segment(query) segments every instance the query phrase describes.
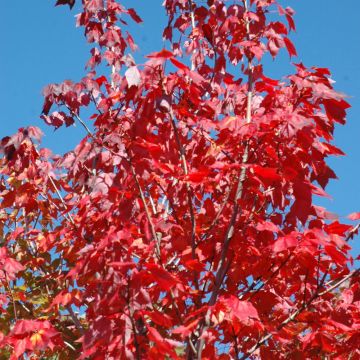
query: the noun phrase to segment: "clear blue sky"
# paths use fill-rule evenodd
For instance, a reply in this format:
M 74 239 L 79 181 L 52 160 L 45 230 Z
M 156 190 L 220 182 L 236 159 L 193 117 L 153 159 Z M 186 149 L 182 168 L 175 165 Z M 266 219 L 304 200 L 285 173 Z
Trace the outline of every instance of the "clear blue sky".
M 13 133 L 20 127 L 31 125 L 40 126 L 46 134 L 43 144 L 58 154 L 70 150 L 84 133 L 80 128 L 53 130 L 43 125 L 39 117 L 42 106 L 41 91 L 46 84 L 71 79 L 78 80 L 85 74 L 84 65 L 88 58 L 88 48 L 83 37 L 83 30 L 75 28 L 74 16 L 77 12 L 76 8 L 71 12 L 65 7 L 54 7 L 55 0 L 19 0 L 15 1 L 3 1 L 0 28 L 2 40 L 0 54 L 0 100 L 1 118 L 0 137 Z M 282 5 L 294 7 L 296 13 L 297 33 L 291 36 L 298 50 L 300 60 L 307 66 L 329 67 L 336 82 L 336 89 L 351 96 L 349 100 L 353 107 L 349 112 L 347 125 L 336 129 L 335 144 L 343 149 L 348 156 L 332 159 L 330 163 L 340 179 L 329 184 L 328 192 L 334 199 L 330 201 L 321 201 L 328 209 L 344 216 L 354 211 L 360 211 L 360 168 L 360 60 L 360 0 L 339 1 L 335 0 L 279 0 Z M 161 49 L 163 45 L 161 31 L 166 20 L 161 6 L 162 0 L 126 0 L 124 4 L 136 8 L 145 22 L 132 32 L 141 49 L 139 55 Z M 270 76 L 279 77 L 289 74 L 292 68 L 288 64 L 289 60 L 284 51 L 280 63 L 269 62 L 267 66 Z

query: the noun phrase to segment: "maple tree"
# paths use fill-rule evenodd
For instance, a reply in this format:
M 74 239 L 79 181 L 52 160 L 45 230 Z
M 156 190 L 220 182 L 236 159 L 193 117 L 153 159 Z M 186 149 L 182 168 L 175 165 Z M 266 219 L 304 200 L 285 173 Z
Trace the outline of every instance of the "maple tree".
M 76 24 L 84 28 L 87 41 L 93 44 L 86 74 L 79 82 L 67 82 L 46 86 L 42 120 L 55 129 L 77 123 L 84 128 L 84 137 L 74 150 L 60 156 L 40 147 L 41 131 L 35 127 L 21 128 L 14 136 L 2 138 L 0 229 L 0 359 L 25 359 L 353 359 L 360 358 L 360 270 L 356 268 L 349 243 L 360 227 L 340 223 L 337 216 L 314 204 L 313 195 L 326 196 L 325 187 L 336 175 L 326 162 L 329 155 L 344 155 L 332 142 L 335 123 L 344 124 L 348 103 L 334 90 L 328 69 L 294 64 L 294 73 L 278 80 L 265 76 L 262 64 L 267 52 L 275 59 L 282 48 L 293 58 L 297 52 L 288 35 L 295 27 L 292 9 L 282 7 L 274 0 L 231 1 L 221 0 L 165 0 L 164 5 L 169 20 L 163 34 L 171 46 L 148 55 L 143 64 L 136 64 L 131 54 L 138 49 L 127 27 L 127 22 L 143 22 L 134 9 L 127 9 L 115 0 L 84 0 Z M 75 6 L 75 0 L 58 0 L 56 5 Z M 360 220 L 360 213 L 352 213 L 349 220 Z

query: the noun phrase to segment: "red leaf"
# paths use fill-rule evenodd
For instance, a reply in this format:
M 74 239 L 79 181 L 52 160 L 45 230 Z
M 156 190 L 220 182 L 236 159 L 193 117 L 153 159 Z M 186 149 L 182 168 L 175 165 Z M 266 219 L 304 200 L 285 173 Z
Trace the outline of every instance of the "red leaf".
M 321 219 L 332 220 L 336 220 L 338 219 L 338 215 L 327 211 L 326 210 L 325 208 L 319 206 L 313 205 L 313 207 L 315 211 L 317 216 Z
M 347 231 L 348 231 L 353 227 L 350 225 L 342 224 L 337 221 L 336 221 L 329 225 L 326 225 L 325 227 L 325 231 L 329 234 L 335 234 L 341 236 L 345 236 Z
M 207 24 L 204 24 L 202 27 L 203 32 L 205 37 L 209 42 L 211 44 L 213 44 L 213 32 L 211 28 L 212 27 Z
M 107 83 L 107 78 L 103 75 L 99 77 L 95 79 L 95 80 L 99 86 L 99 87 L 103 85 L 105 83 Z
M 336 264 L 340 265 L 344 265 L 347 261 L 347 257 L 334 246 L 325 246 L 325 250 L 326 252 Z
M 150 340 L 154 342 L 156 347 L 160 354 L 168 354 L 172 356 L 171 358 L 174 359 L 179 359 L 174 350 L 174 347 L 170 344 L 168 340 L 162 337 L 160 333 L 154 328 L 150 326 L 148 326 L 148 335 Z
M 356 220 L 360 220 L 360 212 L 354 212 L 347 216 L 349 219 L 354 221 Z
M 125 272 L 136 267 L 136 264 L 133 262 L 112 262 L 108 265 L 118 270 L 124 271 Z
M 67 127 L 74 123 L 74 119 L 73 118 L 62 111 L 59 112 L 55 111 L 50 116 L 46 115 L 41 115 L 41 117 L 47 124 L 56 127 L 54 128 L 58 128 L 64 124 L 64 122 Z
M 318 187 L 312 184 L 311 183 L 312 193 L 319 196 L 326 197 L 331 199 L 331 196 L 325 192 L 325 191 Z
M 199 272 L 204 271 L 205 267 L 205 264 L 200 262 L 199 261 L 195 259 L 190 259 L 192 260 L 187 260 L 184 264 L 185 267 L 191 270 L 197 271 Z
M 171 57 L 170 60 L 175 66 L 182 70 L 190 70 L 187 66 L 179 61 L 173 57 Z
M 18 320 L 15 325 L 9 336 L 8 340 L 9 344 L 14 345 L 14 354 L 19 357 L 27 350 L 34 351 L 45 350 L 46 348 L 53 349 L 55 345 L 54 342 L 60 345 L 63 343 L 56 329 L 52 325 L 49 321 L 33 320 Z
M 297 246 L 299 242 L 298 238 L 298 234 L 294 232 L 285 236 L 278 238 L 275 242 L 273 246 L 273 250 L 275 253 L 280 252 L 281 252 L 290 248 L 296 247 Z
M 143 314 L 144 315 L 148 316 L 154 323 L 160 326 L 165 326 L 163 327 L 169 328 L 173 326 L 173 321 L 169 315 L 162 313 L 158 311 L 144 311 Z
M 130 7 L 127 11 L 128 13 L 134 21 L 138 23 L 142 23 L 143 21 L 136 12 L 135 9 L 131 8 Z
M 164 49 L 159 52 L 155 52 L 148 55 L 145 57 L 152 58 L 158 58 L 169 59 L 173 57 L 173 53 L 165 49 Z
M 342 156 L 346 154 L 340 149 L 331 144 L 325 143 L 321 144 L 328 149 L 327 152 L 327 154 L 331 155 L 340 156 Z
M 345 124 L 346 111 L 344 111 L 350 107 L 350 106 L 347 102 L 343 100 L 327 99 L 323 99 L 323 104 L 325 108 L 326 113 L 330 120 L 336 121 L 337 122 L 341 124 Z
M 292 42 L 288 39 L 290 38 L 284 37 L 284 41 L 287 49 L 290 56 L 290 57 L 295 56 L 296 58 L 297 54 L 296 49 Z
M 334 352 L 335 349 L 336 339 L 326 334 L 320 333 L 319 332 L 319 337 L 321 341 L 321 346 L 322 350 L 328 353 L 330 353 Z
M 279 227 L 277 226 L 273 223 L 269 221 L 265 221 L 263 222 L 259 222 L 256 227 L 257 230 L 260 231 L 267 231 L 274 232 L 276 233 L 280 231 Z
M 153 143 L 145 140 L 143 139 L 141 139 L 137 141 L 136 140 L 135 144 L 147 150 L 152 156 L 157 157 L 161 154 L 162 150 L 161 146 L 158 144 Z
M 126 70 L 125 75 L 129 87 L 134 86 L 139 86 L 139 85 L 141 82 L 141 76 L 139 71 L 137 67 L 135 66 L 131 66 L 133 67 L 130 67 Z
M 281 176 L 278 173 L 276 168 L 270 168 L 259 166 L 253 166 L 253 167 L 255 174 L 266 180 L 271 181 L 277 181 L 281 180 Z
M 178 334 L 182 336 L 182 338 L 185 338 L 189 336 L 198 324 L 200 320 L 201 319 L 197 319 L 187 324 L 189 325 L 182 325 L 173 330 L 172 331 L 173 334 Z
M 295 216 L 297 218 L 304 224 L 305 224 L 308 218 L 311 211 L 312 199 L 312 185 L 307 182 L 296 181 L 293 186 L 294 191 L 295 201 L 290 211 L 287 216 L 290 218 Z
M 54 5 L 56 6 L 63 5 L 67 5 L 72 9 L 75 3 L 75 0 L 57 0 L 56 4 Z
M 187 175 L 183 177 L 185 181 L 187 181 L 195 183 L 199 183 L 204 182 L 207 178 L 209 176 L 210 172 L 209 170 L 201 170 L 203 171 L 198 171 L 190 173 Z
M 6 258 L 2 269 L 8 274 L 10 279 L 13 280 L 15 276 L 19 271 L 23 271 L 25 269 L 23 265 L 17 261 L 11 258 Z
M 30 333 L 43 329 L 53 329 L 53 327 L 48 321 L 36 320 L 21 320 L 17 321 L 12 331 L 12 334 L 19 335 L 27 334 Z
M 40 128 L 34 126 L 30 126 L 28 127 L 27 128 L 23 130 L 28 133 L 29 136 L 39 142 L 41 139 L 43 135 L 43 133 Z
M 160 287 L 166 290 L 168 290 L 175 286 L 180 282 L 168 272 L 161 267 L 158 266 L 154 264 L 147 264 L 147 267 L 150 272 L 153 276 L 154 280 L 158 283 Z
M 81 297 L 79 296 L 79 292 L 78 290 L 74 290 L 70 292 L 66 291 L 68 290 L 63 290 L 55 297 L 51 305 L 53 306 L 55 305 L 59 305 L 66 306 L 69 304 L 73 304 L 77 306 L 81 306 L 81 300 L 80 302 Z
M 127 35 L 126 40 L 128 43 L 131 49 L 131 51 L 135 52 L 138 48 L 138 47 L 135 43 L 133 38 L 127 31 Z
M 231 311 L 231 316 L 235 317 L 236 318 L 241 322 L 245 324 L 249 324 L 252 320 L 259 320 L 259 316 L 257 311 L 255 307 L 250 302 L 246 301 L 242 301 L 238 299 L 238 298 L 234 296 L 229 296 L 231 297 L 221 299 L 220 302 L 226 305 Z

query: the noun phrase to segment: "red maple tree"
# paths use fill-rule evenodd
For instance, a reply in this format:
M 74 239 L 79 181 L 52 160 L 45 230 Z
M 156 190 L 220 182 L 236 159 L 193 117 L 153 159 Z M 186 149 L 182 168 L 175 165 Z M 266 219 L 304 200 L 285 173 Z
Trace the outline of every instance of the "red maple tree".
M 0 227 L 1 235 L 0 260 L 0 353 L 2 359 L 353 359 L 360 359 L 360 271 L 354 265 L 349 241 L 359 229 L 339 222 L 337 217 L 312 202 L 313 195 L 324 196 L 328 180 L 337 176 L 326 163 L 327 156 L 344 154 L 331 143 L 335 124 L 344 124 L 348 103 L 334 90 L 328 69 L 295 64 L 294 73 L 279 80 L 266 77 L 261 66 L 267 52 L 274 58 L 283 47 L 291 57 L 296 56 L 295 48 L 288 36 L 295 27 L 292 8 L 283 8 L 274 0 L 231 1 L 221 0 L 164 0 L 168 23 L 163 33 L 171 46 L 148 55 L 143 64 L 136 64 L 132 54 L 137 47 L 127 28 L 127 21 L 142 22 L 134 9 L 127 9 L 115 0 L 84 0 L 76 24 L 84 28 L 87 41 L 94 44 L 85 77 L 78 82 L 67 82 L 46 86 L 42 120 L 55 129 L 77 123 L 84 127 L 84 137 L 74 149 L 60 157 L 39 146 L 41 132 L 37 127 L 21 128 L 16 135 L 2 138 Z M 76 0 L 58 0 L 56 4 L 74 6 Z M 350 215 L 351 220 L 359 220 L 360 212 Z

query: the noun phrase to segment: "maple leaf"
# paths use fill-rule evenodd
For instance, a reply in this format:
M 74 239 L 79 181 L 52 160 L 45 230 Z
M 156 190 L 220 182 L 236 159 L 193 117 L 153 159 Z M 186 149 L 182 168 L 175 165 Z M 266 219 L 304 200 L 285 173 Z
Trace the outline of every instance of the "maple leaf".
M 350 106 L 347 102 L 343 100 L 327 99 L 323 99 L 323 104 L 325 108 L 327 116 L 332 120 L 333 120 L 340 123 L 340 124 L 344 124 L 345 122 L 346 112 L 344 111 L 350 107 Z
M 333 246 L 325 246 L 325 250 L 326 252 L 332 259 L 336 264 L 342 265 L 346 263 L 347 261 L 347 257 Z
M 14 355 L 18 357 L 22 356 L 27 351 L 38 351 L 47 348 L 53 350 L 55 346 L 55 342 L 60 345 L 62 342 L 58 333 L 49 321 L 31 320 L 18 320 L 8 336 L 3 340 L 14 346 Z
M 6 258 L 3 264 L 3 271 L 5 271 L 9 277 L 10 281 L 11 280 L 15 279 L 15 275 L 20 271 L 22 271 L 25 269 L 23 265 L 17 261 L 11 258 Z
M 201 170 L 199 171 L 195 171 L 189 174 L 184 176 L 184 180 L 190 182 L 194 183 L 198 183 L 206 181 L 206 178 L 209 176 L 210 172 L 209 170 Z
M 334 234 L 342 236 L 345 236 L 345 233 L 353 227 L 350 225 L 342 224 L 337 221 L 334 222 L 325 226 L 325 231 L 330 234 Z
M 259 176 L 265 181 L 277 181 L 281 179 L 281 177 L 278 173 L 277 169 L 272 168 L 268 168 L 260 166 L 253 166 L 254 172 Z
M 153 279 L 164 289 L 170 289 L 178 284 L 179 282 L 178 280 L 162 268 L 160 267 L 155 264 L 148 264 L 147 267 L 150 272 L 153 276 Z
M 141 82 L 141 76 L 139 71 L 137 67 L 136 66 L 132 66 L 126 70 L 125 75 L 129 87 L 134 86 L 139 86 L 139 85 Z
M 239 321 L 245 325 L 249 325 L 249 326 L 253 325 L 255 320 L 259 320 L 259 316 L 257 311 L 253 304 L 247 301 L 240 301 L 237 297 L 233 296 L 227 297 L 221 297 L 219 300 L 219 304 L 223 304 L 230 312 L 229 316 L 231 320 L 235 319 Z
M 275 252 L 279 252 L 292 248 L 296 247 L 299 243 L 299 241 L 298 234 L 294 232 L 288 235 L 281 237 L 278 238 L 273 246 L 273 251 Z

